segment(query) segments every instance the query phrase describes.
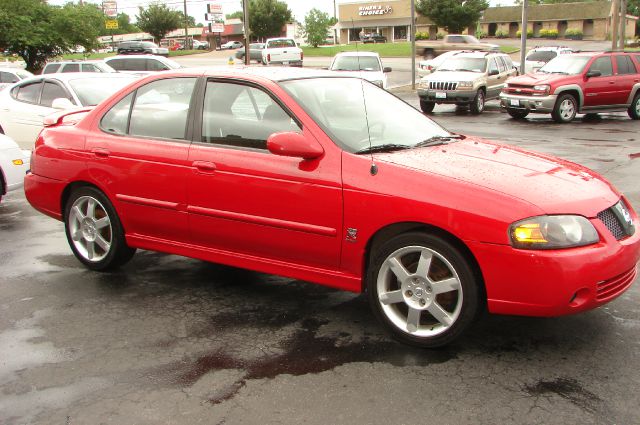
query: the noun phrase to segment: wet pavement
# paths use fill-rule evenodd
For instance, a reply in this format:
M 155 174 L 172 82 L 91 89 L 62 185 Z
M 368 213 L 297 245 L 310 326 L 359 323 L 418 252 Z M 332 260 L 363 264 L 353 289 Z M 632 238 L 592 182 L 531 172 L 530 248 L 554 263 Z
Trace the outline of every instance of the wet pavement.
M 0 202 L 0 424 L 343 424 L 579 424 L 640 424 L 637 390 L 640 386 L 640 291 L 637 283 L 619 299 L 598 310 L 564 318 L 542 319 L 487 315 L 456 343 L 440 350 L 421 350 L 396 343 L 383 332 L 370 311 L 364 297 L 307 283 L 153 252 L 139 252 L 129 264 L 113 274 L 86 271 L 71 254 L 61 224 L 32 210 L 21 193 L 12 193 Z M 544 115 L 517 123 L 501 112 L 494 101 L 479 118 L 446 106 L 437 106 L 433 118 L 451 130 L 474 134 L 553 154 L 587 165 L 602 173 L 629 196 L 636 209 L 640 209 L 640 139 L 637 125 L 622 113 L 556 126 Z M 396 93 L 417 106 L 416 94 L 403 88 Z

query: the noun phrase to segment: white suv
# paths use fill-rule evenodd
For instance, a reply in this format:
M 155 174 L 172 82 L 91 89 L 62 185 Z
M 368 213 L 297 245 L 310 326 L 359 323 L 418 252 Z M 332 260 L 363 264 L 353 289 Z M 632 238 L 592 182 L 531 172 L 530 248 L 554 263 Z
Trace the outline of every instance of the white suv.
M 558 56 L 558 55 L 571 53 L 574 51 L 570 48 L 561 46 L 545 46 L 541 47 L 535 47 L 528 52 L 525 58 L 525 72 L 523 73 L 535 72 L 552 59 Z M 514 64 L 520 72 L 520 62 L 514 62 Z
M 386 73 L 391 72 L 391 67 L 383 67 L 379 54 L 374 52 L 343 52 L 337 54 L 333 59 L 331 64 L 329 70 L 349 75 L 353 75 L 367 80 L 383 88 L 387 89 L 387 77 Z
M 88 60 L 86 61 L 62 61 L 48 62 L 42 71 L 42 74 L 78 72 L 114 73 L 116 70 L 101 60 Z

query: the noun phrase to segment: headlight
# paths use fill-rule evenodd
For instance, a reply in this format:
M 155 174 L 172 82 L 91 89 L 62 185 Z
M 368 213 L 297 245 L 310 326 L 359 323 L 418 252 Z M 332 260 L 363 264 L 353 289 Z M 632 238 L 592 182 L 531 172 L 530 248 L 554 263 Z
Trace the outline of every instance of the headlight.
M 513 247 L 521 249 L 555 249 L 575 247 L 593 244 L 599 241 L 599 237 L 593 225 L 585 218 L 581 216 L 569 215 L 564 215 L 560 216 L 543 216 L 535 217 L 519 221 L 511 225 L 509 231 L 510 240 Z
M 429 81 L 423 79 L 422 81 L 421 79 L 419 86 L 423 88 L 429 88 Z
M 533 88 L 534 92 L 531 94 L 536 95 L 545 95 L 549 94 L 550 90 L 550 86 L 548 85 L 535 85 Z
M 473 87 L 473 82 L 465 81 L 461 81 L 459 82 L 458 83 L 458 88 L 469 88 Z

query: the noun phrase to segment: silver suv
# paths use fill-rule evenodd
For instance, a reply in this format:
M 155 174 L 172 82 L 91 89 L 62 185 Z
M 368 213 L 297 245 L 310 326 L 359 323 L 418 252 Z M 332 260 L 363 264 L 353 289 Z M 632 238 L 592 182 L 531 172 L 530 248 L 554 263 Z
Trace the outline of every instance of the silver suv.
M 47 63 L 42 71 L 42 74 L 77 72 L 113 73 L 117 71 L 103 61 L 101 60 L 89 60 L 85 61 L 56 61 Z
M 418 91 L 422 111 L 426 113 L 432 112 L 436 104 L 455 104 L 461 106 L 468 106 L 472 114 L 480 114 L 484 109 L 486 100 L 497 99 L 508 78 L 517 75 L 517 71 L 508 55 L 502 53 L 469 51 L 461 51 L 446 59 L 435 72 L 426 76 L 421 79 Z

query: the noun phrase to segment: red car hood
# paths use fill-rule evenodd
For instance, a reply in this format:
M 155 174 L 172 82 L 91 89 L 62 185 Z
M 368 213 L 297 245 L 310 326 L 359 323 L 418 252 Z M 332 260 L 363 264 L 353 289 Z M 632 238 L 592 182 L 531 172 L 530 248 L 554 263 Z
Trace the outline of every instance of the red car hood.
M 515 147 L 490 143 L 480 139 L 467 139 L 446 145 L 399 151 L 376 155 L 376 159 L 428 173 L 440 175 L 456 180 L 460 180 L 515 197 L 535 205 L 548 214 L 572 213 L 592 217 L 617 202 L 620 195 L 613 186 L 592 170 L 574 163 L 546 155 L 524 151 Z
M 508 83 L 522 85 L 531 86 L 543 84 L 550 84 L 559 79 L 565 79 L 566 81 L 567 76 L 560 74 L 548 74 L 542 73 L 533 72 L 509 79 Z

